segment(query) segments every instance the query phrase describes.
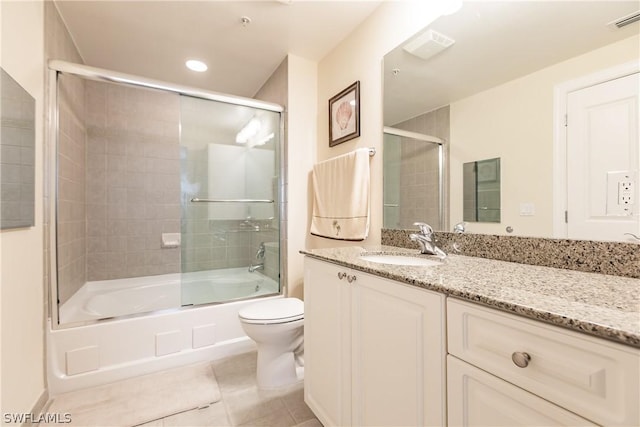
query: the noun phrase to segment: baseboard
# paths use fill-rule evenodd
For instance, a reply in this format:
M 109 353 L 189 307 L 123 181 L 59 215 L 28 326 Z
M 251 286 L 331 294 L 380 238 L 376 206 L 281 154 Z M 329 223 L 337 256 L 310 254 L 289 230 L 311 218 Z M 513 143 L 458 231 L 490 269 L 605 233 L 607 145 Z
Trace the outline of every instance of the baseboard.
M 23 427 L 37 426 L 39 424 L 32 422 L 38 419 L 40 415 L 44 412 L 49 402 L 49 396 L 48 389 L 45 388 L 33 406 L 30 413 L 35 416 L 35 420 L 30 420 L 22 424 Z

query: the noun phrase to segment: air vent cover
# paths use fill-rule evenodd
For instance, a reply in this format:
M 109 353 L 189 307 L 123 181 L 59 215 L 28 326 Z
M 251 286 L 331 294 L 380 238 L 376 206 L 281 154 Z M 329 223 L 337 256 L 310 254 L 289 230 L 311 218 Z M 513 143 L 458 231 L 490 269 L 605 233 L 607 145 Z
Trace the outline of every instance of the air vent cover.
M 430 29 L 415 38 L 406 44 L 403 48 L 406 51 L 411 54 L 419 57 L 423 59 L 428 59 L 439 53 L 454 44 L 456 41 L 434 30 Z

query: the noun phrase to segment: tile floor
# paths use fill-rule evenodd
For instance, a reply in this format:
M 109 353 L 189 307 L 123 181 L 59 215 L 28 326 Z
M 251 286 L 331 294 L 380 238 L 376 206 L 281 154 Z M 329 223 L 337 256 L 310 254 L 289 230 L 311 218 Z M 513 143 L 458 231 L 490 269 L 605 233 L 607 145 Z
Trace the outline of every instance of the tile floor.
M 313 427 L 323 427 L 303 401 L 303 384 L 301 383 L 276 391 L 266 391 L 258 390 L 255 379 L 256 353 L 251 352 L 212 362 L 213 369 L 222 395 L 222 400 L 205 408 L 193 410 L 173 415 L 140 425 L 140 427 L 197 426 L 208 426 L 215 427 L 222 426 Z

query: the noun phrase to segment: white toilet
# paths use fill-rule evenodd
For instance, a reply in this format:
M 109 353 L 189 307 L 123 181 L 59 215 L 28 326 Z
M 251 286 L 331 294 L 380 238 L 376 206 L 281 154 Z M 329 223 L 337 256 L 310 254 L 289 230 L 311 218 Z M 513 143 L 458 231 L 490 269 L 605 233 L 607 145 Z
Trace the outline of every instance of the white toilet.
M 303 380 L 303 343 L 304 303 L 296 298 L 280 298 L 256 303 L 239 310 L 239 317 L 243 328 L 246 334 L 257 343 L 257 383 L 259 388 L 266 389 L 273 389 Z

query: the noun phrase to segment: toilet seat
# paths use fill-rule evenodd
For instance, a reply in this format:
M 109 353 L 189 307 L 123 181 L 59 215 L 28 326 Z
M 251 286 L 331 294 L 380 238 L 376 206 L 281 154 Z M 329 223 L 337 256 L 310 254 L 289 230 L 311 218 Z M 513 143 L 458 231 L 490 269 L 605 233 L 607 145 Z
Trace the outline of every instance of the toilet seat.
M 300 300 L 296 298 L 280 298 L 254 304 L 242 309 L 238 313 L 241 321 L 253 324 L 273 324 L 286 323 L 304 319 L 304 303 Z

